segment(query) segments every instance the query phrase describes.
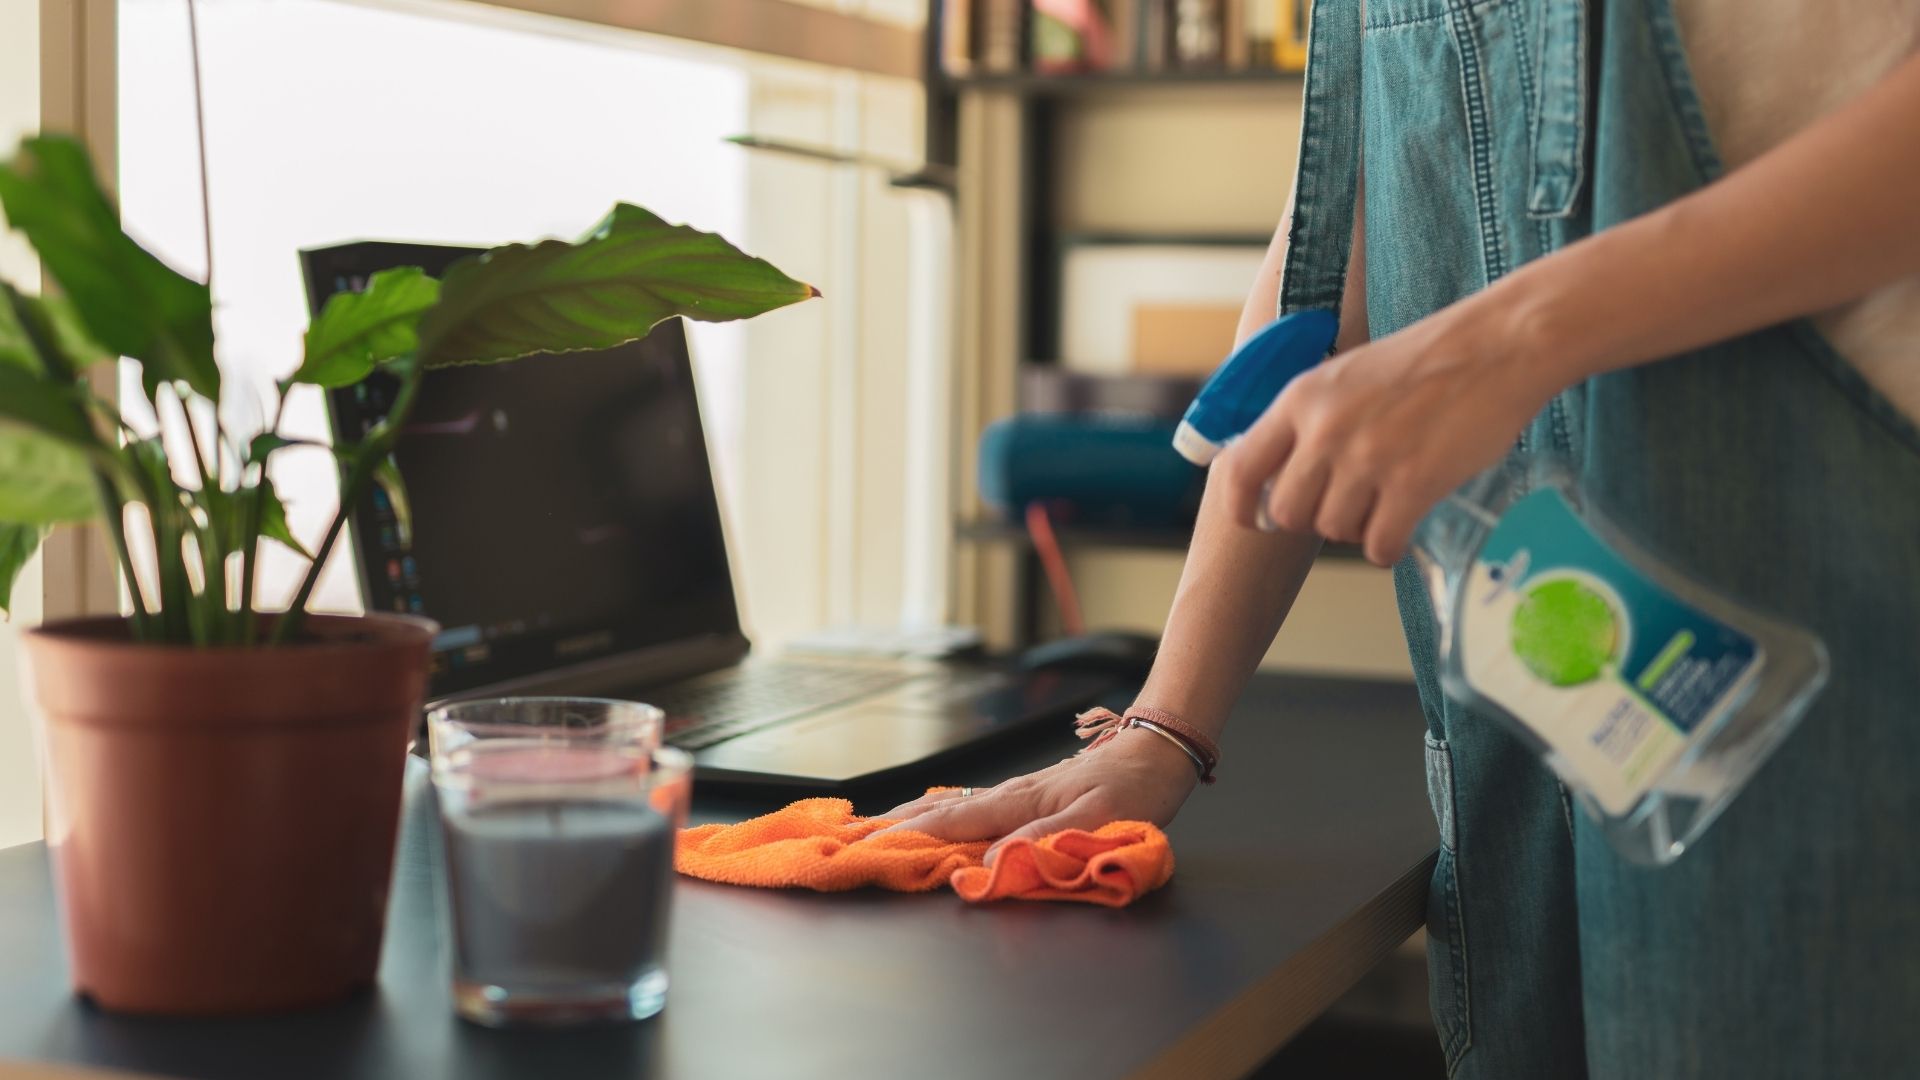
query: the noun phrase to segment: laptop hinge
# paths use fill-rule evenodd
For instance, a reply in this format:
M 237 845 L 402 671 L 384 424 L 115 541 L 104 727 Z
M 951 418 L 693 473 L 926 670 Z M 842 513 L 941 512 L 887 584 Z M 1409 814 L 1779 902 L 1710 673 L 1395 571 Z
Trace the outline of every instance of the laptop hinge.
M 605 695 L 682 679 L 718 670 L 741 662 L 750 648 L 745 636 L 720 634 L 666 643 L 517 678 L 495 682 L 450 693 L 437 700 L 452 701 L 513 695 Z

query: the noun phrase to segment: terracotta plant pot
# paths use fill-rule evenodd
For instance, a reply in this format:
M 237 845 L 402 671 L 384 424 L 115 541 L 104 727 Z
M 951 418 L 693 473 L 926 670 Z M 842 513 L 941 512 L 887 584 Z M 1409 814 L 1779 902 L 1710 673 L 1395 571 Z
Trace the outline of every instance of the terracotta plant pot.
M 74 987 L 107 1009 L 164 1014 L 240 1013 L 296 1007 L 338 998 L 374 981 L 397 832 L 406 750 L 423 702 L 433 623 L 384 613 L 363 618 L 311 616 L 307 643 L 283 648 L 204 649 L 132 643 L 121 619 L 80 620 L 43 627 L 25 634 L 27 677 L 44 722 L 49 775 L 48 829 Z

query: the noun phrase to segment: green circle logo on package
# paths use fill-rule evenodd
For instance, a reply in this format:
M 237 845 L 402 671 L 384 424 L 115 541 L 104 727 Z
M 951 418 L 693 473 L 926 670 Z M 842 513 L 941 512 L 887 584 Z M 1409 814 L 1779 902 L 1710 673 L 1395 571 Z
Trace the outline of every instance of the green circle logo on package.
M 1614 659 L 1620 636 L 1617 616 L 1608 600 L 1592 588 L 1576 580 L 1562 578 L 1535 585 L 1514 612 L 1512 623 L 1511 641 L 1515 654 L 1536 677 L 1554 686 L 1575 686 L 1597 679 Z

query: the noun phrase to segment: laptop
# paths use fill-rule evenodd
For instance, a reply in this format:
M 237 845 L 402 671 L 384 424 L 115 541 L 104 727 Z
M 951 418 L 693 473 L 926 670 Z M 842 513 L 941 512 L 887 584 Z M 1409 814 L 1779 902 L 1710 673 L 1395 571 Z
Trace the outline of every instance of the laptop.
M 1115 687 L 1112 677 L 1077 671 L 1017 672 L 989 665 L 826 658 L 753 659 L 740 619 L 683 325 L 673 318 L 642 340 L 609 350 L 526 358 L 505 364 L 444 369 L 428 373 L 395 453 L 411 513 L 404 529 L 391 492 L 376 488 L 351 515 L 353 548 L 366 609 L 425 614 L 443 626 L 434 644 L 430 690 L 436 700 L 547 693 L 645 700 L 667 711 L 666 741 L 693 752 L 697 774 L 706 780 L 833 789 L 880 778 L 1074 713 Z M 417 266 L 437 277 L 471 248 L 362 241 L 301 253 L 311 310 L 391 266 Z M 393 380 L 378 376 L 328 395 L 334 436 L 357 440 L 392 403 Z

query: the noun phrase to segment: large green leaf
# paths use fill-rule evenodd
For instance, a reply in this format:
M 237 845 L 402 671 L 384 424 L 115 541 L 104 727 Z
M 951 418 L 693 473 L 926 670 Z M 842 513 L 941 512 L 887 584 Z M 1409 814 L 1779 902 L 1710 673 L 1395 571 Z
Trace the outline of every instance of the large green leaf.
M 45 533 L 41 526 L 4 522 L 0 522 L 0 615 L 11 611 L 11 590 L 20 572 L 37 549 Z
M 717 235 L 666 222 L 644 209 L 621 203 L 588 237 L 573 243 L 557 240 L 498 248 L 454 266 L 443 278 L 440 301 L 420 323 L 420 357 L 427 367 L 499 362 L 536 353 L 608 348 L 644 336 L 656 323 L 676 315 L 707 322 L 746 318 L 818 295 L 817 290 L 793 279 L 764 260 L 747 256 Z
M 26 296 L 8 283 L 0 282 L 0 365 L 13 366 L 37 373 L 77 372 L 88 365 L 114 357 L 89 338 L 70 302 L 61 296 Z M 50 357 L 43 355 L 43 349 L 58 354 Z
M 254 437 L 248 444 L 246 460 L 248 464 L 265 464 L 271 454 L 287 447 L 304 447 L 325 450 L 332 450 L 331 444 L 311 439 L 287 438 L 273 432 L 264 432 Z
M 37 372 L 6 364 L 0 364 L 0 430 L 15 424 L 83 448 L 97 445 L 97 439 L 83 411 L 80 398 L 72 387 L 54 382 Z
M 0 521 L 39 525 L 92 519 L 99 511 L 94 479 L 85 452 L 38 434 L 7 425 L 0 425 Z
M 28 314 L 44 339 L 55 347 L 71 370 L 78 371 L 92 364 L 115 359 L 116 355 L 95 342 L 89 335 L 70 299 L 64 296 L 42 296 L 24 298 Z
M 12 226 L 25 234 L 37 251 L 49 274 L 71 300 L 74 313 L 89 337 L 114 354 L 133 357 L 142 362 L 149 387 L 158 381 L 183 381 L 202 396 L 218 401 L 220 376 L 214 360 L 210 294 L 207 287 L 172 270 L 122 232 L 114 207 L 96 181 L 86 150 L 76 141 L 61 135 L 25 139 L 16 158 L 0 167 L 0 204 Z
M 362 293 L 335 293 L 305 335 L 305 359 L 291 380 L 329 388 L 349 386 L 361 381 L 378 366 L 413 353 L 418 347 L 417 329 L 422 314 L 432 307 L 440 295 L 440 283 L 413 266 L 377 272 Z
M 11 285 L 0 281 L 0 365 L 17 368 L 36 373 L 42 371 L 42 365 L 26 328 L 22 325 L 13 304 L 8 301 L 10 297 L 18 295 Z
M 310 447 L 325 450 L 334 449 L 327 444 L 305 439 L 290 439 L 268 431 L 256 436 L 249 445 L 247 462 L 263 467 L 259 487 L 260 508 L 259 529 L 261 535 L 275 540 L 311 561 L 313 555 L 290 529 L 284 505 L 265 470 L 270 454 L 287 447 Z

